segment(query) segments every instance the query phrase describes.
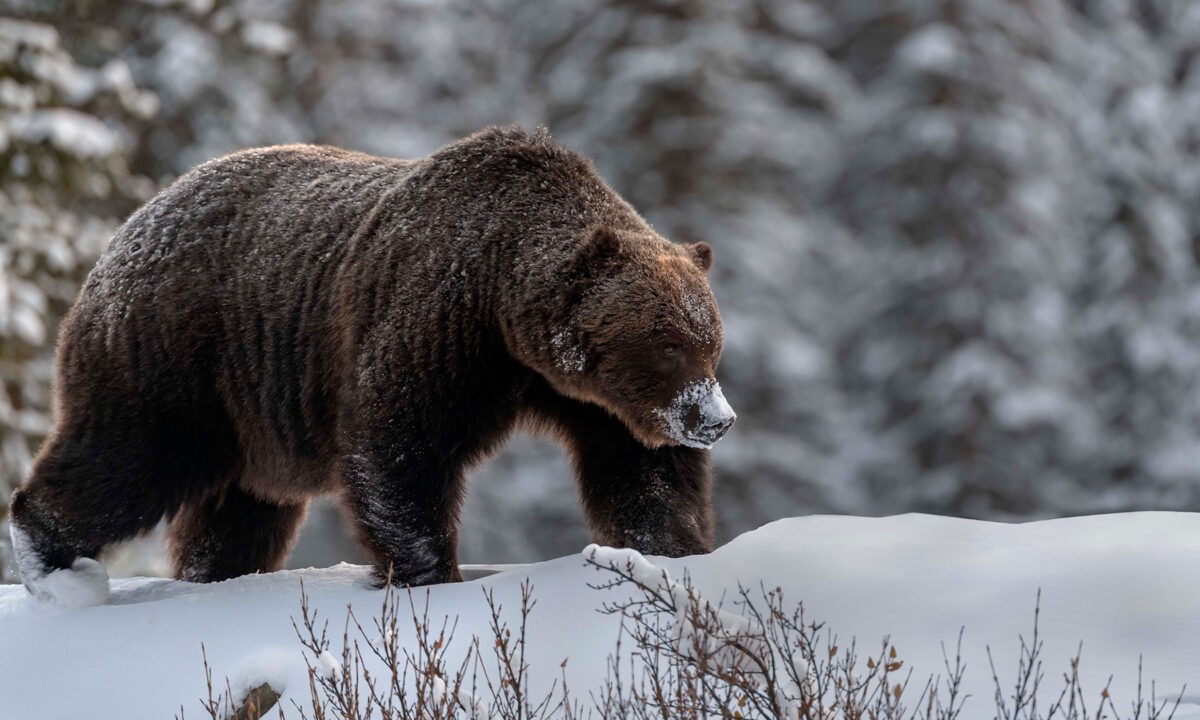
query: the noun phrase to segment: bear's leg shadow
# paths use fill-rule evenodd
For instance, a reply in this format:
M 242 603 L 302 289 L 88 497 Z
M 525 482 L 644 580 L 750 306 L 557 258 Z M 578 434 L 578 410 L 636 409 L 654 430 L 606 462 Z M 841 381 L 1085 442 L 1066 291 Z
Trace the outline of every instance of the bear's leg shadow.
M 233 450 L 225 440 L 225 429 L 218 421 L 198 427 L 180 422 L 179 417 L 147 419 L 133 408 L 123 412 L 111 405 L 88 416 L 86 422 L 62 422 L 38 456 L 30 480 L 13 494 L 11 506 L 12 534 L 22 581 L 34 596 L 70 605 L 102 604 L 108 593 L 107 574 L 95 558 L 106 547 L 151 529 L 164 515 L 172 513 L 186 498 L 226 476 Z M 212 445 L 216 433 L 223 445 Z
M 394 451 L 387 453 L 352 454 L 343 458 L 342 466 L 347 488 L 346 504 L 357 520 L 361 537 L 376 558 L 376 581 L 382 585 L 388 581 L 400 586 L 414 586 L 461 581 L 461 576 L 457 563 L 458 516 L 464 484 L 461 466 L 451 457 L 432 457 L 428 454 Z M 390 461 L 381 460 L 381 456 L 395 458 Z
M 187 503 L 170 522 L 168 533 L 168 546 L 177 579 L 193 582 L 215 582 L 249 574 L 279 570 L 288 556 L 307 513 L 308 501 L 285 504 L 272 503 L 253 496 L 235 485 L 231 485 L 200 500 Z
M 715 543 L 709 451 L 679 446 L 650 449 L 641 444 L 620 421 L 599 407 L 555 395 L 539 405 L 535 412 L 557 430 L 572 457 L 585 514 L 595 542 L 615 547 L 628 547 L 644 553 L 674 557 L 711 552 Z

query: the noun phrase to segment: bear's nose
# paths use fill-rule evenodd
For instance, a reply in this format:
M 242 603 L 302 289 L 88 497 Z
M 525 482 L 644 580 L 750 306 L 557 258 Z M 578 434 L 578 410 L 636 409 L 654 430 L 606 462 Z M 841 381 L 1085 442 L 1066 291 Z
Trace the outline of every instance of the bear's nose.
M 707 421 L 700 426 L 697 433 L 707 442 L 711 444 L 722 438 L 732 426 L 736 420 L 736 414 L 731 412 L 729 415 Z
M 682 389 L 665 411 L 661 411 L 660 415 L 666 422 L 669 437 L 681 444 L 692 447 L 709 448 L 727 432 L 736 419 L 736 415 L 725 398 L 717 381 L 710 378 L 693 382 Z

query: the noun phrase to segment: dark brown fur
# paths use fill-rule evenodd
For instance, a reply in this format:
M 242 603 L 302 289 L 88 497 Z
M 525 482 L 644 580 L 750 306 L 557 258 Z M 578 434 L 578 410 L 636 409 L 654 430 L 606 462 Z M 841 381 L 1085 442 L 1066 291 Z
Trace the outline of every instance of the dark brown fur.
M 464 473 L 521 425 L 553 433 L 572 453 L 588 521 L 597 542 L 668 555 L 707 552 L 714 543 L 708 451 L 671 444 L 654 414 L 688 382 L 713 375 L 721 344 L 720 320 L 704 275 L 712 261 L 708 246 L 668 244 L 600 180 L 587 160 L 518 129 L 490 129 L 415 161 L 378 158 L 326 147 L 290 146 L 245 151 L 204 164 L 181 178 L 128 219 L 91 275 L 59 335 L 56 428 L 38 456 L 32 478 L 12 499 L 13 523 L 26 533 L 44 570 L 60 569 L 170 517 L 170 547 L 180 578 L 209 581 L 281 567 L 311 496 L 341 492 L 383 574 L 391 566 L 397 583 L 419 584 L 459 579 L 455 551 Z

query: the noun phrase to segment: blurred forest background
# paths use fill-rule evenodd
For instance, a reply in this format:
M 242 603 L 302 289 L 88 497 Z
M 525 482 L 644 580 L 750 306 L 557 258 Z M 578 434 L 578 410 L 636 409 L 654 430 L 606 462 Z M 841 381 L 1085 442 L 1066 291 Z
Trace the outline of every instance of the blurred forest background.
M 740 421 L 715 450 L 721 540 L 779 517 L 810 513 L 885 514 L 918 511 L 1007 520 L 1135 509 L 1200 510 L 1200 4 L 1192 0 L 612 0 L 548 3 L 531 0 L 233 0 L 0 0 L 0 509 L 50 427 L 49 388 L 56 325 L 116 224 L 149 195 L 194 164 L 241 147 L 296 141 L 329 143 L 380 154 L 416 157 L 489 124 L 548 125 L 558 141 L 593 157 L 604 176 L 670 239 L 711 242 L 718 261 L 711 277 L 727 326 L 721 378 Z M 474 474 L 466 513 L 462 561 L 529 561 L 574 552 L 587 540 L 566 463 L 556 447 L 525 438 Z M 325 564 L 358 557 L 329 509 L 316 512 L 293 564 Z M 153 550 L 126 558 L 129 572 L 160 569 Z

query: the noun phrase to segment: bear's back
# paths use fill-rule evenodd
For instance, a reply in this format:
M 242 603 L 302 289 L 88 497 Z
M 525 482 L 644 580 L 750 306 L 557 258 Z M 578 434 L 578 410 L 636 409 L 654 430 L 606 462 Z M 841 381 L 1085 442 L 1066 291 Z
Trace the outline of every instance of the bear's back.
M 184 398 L 219 393 L 236 416 L 258 419 L 254 433 L 266 432 L 292 450 L 317 444 L 312 428 L 331 419 L 327 378 L 335 371 L 331 339 L 337 336 L 335 287 L 339 269 L 354 237 L 389 190 L 399 185 L 421 161 L 390 160 L 323 146 L 290 145 L 241 151 L 198 166 L 166 188 L 123 223 L 87 280 L 74 309 L 64 323 L 59 349 L 60 377 L 65 385 L 99 378 L 117 394 L 169 393 Z
M 299 244 L 335 240 L 330 234 L 357 224 L 389 186 L 401 183 L 419 161 L 386 159 L 324 146 L 288 145 L 246 150 L 204 163 L 179 178 L 136 212 L 119 228 L 88 281 L 93 285 L 166 271 L 160 264 L 194 263 L 192 270 L 202 270 L 204 261 L 231 265 L 233 258 L 283 252 Z

